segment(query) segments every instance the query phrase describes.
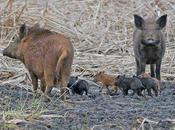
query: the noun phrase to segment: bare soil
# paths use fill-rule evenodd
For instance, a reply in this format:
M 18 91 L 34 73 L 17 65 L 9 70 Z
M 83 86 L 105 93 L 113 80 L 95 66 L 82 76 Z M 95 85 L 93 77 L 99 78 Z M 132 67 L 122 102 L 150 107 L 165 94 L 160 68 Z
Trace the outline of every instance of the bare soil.
M 173 119 L 175 116 L 175 84 L 173 83 L 164 82 L 161 85 L 162 90 L 160 95 L 157 97 L 147 97 L 145 100 L 143 97 L 133 96 L 125 96 L 120 92 L 117 94 L 112 96 L 108 95 L 105 91 L 103 93 L 99 93 L 99 87 L 91 87 L 90 92 L 88 96 L 82 95 L 84 96 L 74 95 L 70 96 L 66 103 L 63 103 L 59 98 L 58 100 L 59 95 L 56 90 L 51 91 L 53 96 L 51 102 L 47 103 L 42 102 L 39 98 L 34 98 L 31 91 L 24 88 L 18 86 L 2 85 L 0 87 L 0 110 L 7 112 L 0 116 L 2 123 L 1 121 L 0 129 L 4 129 L 37 130 L 45 130 L 49 129 L 54 130 L 89 130 L 87 129 L 96 130 L 130 130 L 137 118 L 145 118 L 150 120 L 154 122 L 146 122 L 142 125 L 148 130 L 152 128 L 159 130 L 166 130 L 175 128 L 175 127 L 171 122 L 165 123 L 161 123 L 162 120 L 169 119 Z M 20 117 L 19 113 L 23 113 L 24 117 Z M 3 122 L 4 118 L 9 122 L 11 123 Z M 37 116 L 37 111 L 39 112 Z M 14 112 L 16 114 L 11 114 Z

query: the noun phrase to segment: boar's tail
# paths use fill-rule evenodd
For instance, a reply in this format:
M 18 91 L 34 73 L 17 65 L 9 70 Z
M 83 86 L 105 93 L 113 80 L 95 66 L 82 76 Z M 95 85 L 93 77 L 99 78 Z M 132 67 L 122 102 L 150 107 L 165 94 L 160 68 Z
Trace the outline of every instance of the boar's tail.
M 60 71 L 63 71 L 64 67 L 67 67 L 63 65 L 65 65 L 65 62 L 67 57 L 67 53 L 68 52 L 64 51 L 59 58 L 57 62 L 56 69 L 56 80 L 58 81 L 62 78 L 60 77 L 62 72 Z

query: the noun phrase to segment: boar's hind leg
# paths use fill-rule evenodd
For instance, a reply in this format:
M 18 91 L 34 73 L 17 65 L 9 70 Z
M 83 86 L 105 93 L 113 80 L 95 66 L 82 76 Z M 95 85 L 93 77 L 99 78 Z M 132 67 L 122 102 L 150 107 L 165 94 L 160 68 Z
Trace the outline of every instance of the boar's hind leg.
M 156 63 L 156 77 L 159 81 L 160 79 L 160 73 L 161 65 L 161 61 L 160 61 Z
M 155 73 L 154 64 L 150 64 L 151 72 L 151 77 L 155 77 Z
M 66 68 L 60 71 L 63 71 L 61 73 L 61 77 L 60 75 L 61 79 L 60 84 L 61 82 L 60 86 L 61 94 L 61 98 L 64 102 L 65 100 L 65 96 L 68 82 L 69 81 L 70 71 L 68 68 Z
M 38 79 L 36 75 L 31 71 L 29 71 L 31 78 L 33 87 L 33 91 L 35 94 L 38 87 Z
M 44 93 L 44 99 L 42 100 L 47 101 L 49 101 L 49 95 L 51 91 L 53 86 L 54 86 L 54 75 L 53 71 L 48 71 L 50 70 L 46 71 L 45 69 L 44 75 L 46 87 Z
M 44 93 L 45 91 L 46 86 L 44 78 L 41 79 L 41 83 L 40 87 L 42 92 Z

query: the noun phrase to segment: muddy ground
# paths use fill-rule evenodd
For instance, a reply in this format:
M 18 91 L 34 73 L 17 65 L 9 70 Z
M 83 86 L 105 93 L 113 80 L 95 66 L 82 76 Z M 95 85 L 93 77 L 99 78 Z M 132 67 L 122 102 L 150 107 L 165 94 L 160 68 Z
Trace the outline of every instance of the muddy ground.
M 30 89 L 22 88 L 18 86 L 6 85 L 0 85 L 0 111 L 5 112 L 0 114 L 1 120 L 0 124 L 0 129 L 5 130 L 15 130 L 13 129 L 22 130 L 130 130 L 134 120 L 137 118 L 148 119 L 151 121 L 144 124 L 145 128 L 149 130 L 152 128 L 159 130 L 167 130 L 175 128 L 170 122 L 166 122 L 162 123 L 161 120 L 170 119 L 175 119 L 175 84 L 172 83 L 165 82 L 161 84 L 162 91 L 160 96 L 151 98 L 147 96 L 147 100 L 141 97 L 136 96 L 123 96 L 121 92 L 116 95 L 110 96 L 106 94 L 105 89 L 101 95 L 98 87 L 90 87 L 90 93 L 88 96 L 84 95 L 83 96 L 75 95 L 69 96 L 68 102 L 64 103 L 58 98 L 59 96 L 58 91 L 54 90 L 52 92 L 53 97 L 51 103 L 45 103 L 41 102 L 40 98 L 34 98 Z

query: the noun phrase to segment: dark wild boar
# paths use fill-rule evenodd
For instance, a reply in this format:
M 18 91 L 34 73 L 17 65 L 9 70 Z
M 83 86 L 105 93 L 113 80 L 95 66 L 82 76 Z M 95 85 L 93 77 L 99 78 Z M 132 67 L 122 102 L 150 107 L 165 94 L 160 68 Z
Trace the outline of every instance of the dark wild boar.
M 166 25 L 167 19 L 167 15 L 164 15 L 157 19 L 157 20 L 154 18 L 149 18 L 145 20 L 141 17 L 137 15 L 134 15 L 134 17 L 136 29 L 133 36 L 134 48 L 135 57 L 137 70 L 137 75 L 139 75 L 145 72 L 145 70 L 146 64 L 150 64 L 151 76 L 154 77 L 155 77 L 155 71 L 156 73 L 156 78 L 160 80 L 160 72 L 162 59 L 164 55 L 165 51 L 165 39 L 163 34 L 161 31 Z M 156 70 L 155 68 L 156 65 Z
M 53 86 L 57 86 L 59 82 L 61 93 L 61 97 L 64 101 L 65 97 L 64 94 L 68 83 L 71 70 L 71 66 L 73 61 L 74 51 L 73 45 L 71 43 L 69 39 L 62 35 L 39 27 L 39 25 L 36 25 L 32 27 L 28 27 L 24 24 L 20 27 L 19 32 L 19 37 L 16 38 L 15 42 L 10 44 L 7 48 L 3 50 L 3 55 L 6 56 L 17 59 L 21 60 L 25 65 L 29 72 L 32 80 L 33 88 L 33 90 L 35 93 L 38 87 L 38 79 L 42 80 L 41 81 L 41 89 L 44 93 L 44 100 L 49 100 L 48 95 L 49 95 L 51 91 Z
M 69 81 L 67 87 L 69 88 L 75 84 L 78 80 L 78 76 L 70 76 Z
M 100 90 L 101 93 L 104 87 L 106 87 L 108 91 L 109 92 L 110 92 L 109 87 L 109 86 L 113 88 L 111 89 L 116 93 L 118 90 L 118 86 L 115 85 L 115 79 L 117 78 L 111 75 L 107 74 L 106 75 L 104 71 L 101 71 L 97 73 L 94 77 L 94 82 L 101 82 L 103 85 Z
M 136 92 L 138 96 L 145 96 L 142 94 L 142 90 L 146 89 L 145 88 L 142 83 L 138 78 L 134 77 L 127 77 L 124 75 L 119 75 L 116 79 L 116 80 L 115 84 L 122 90 L 124 95 L 128 95 L 128 90 L 131 90 L 129 89 L 133 90 L 132 97 Z
M 158 96 L 158 92 L 160 92 L 160 84 L 159 80 L 156 80 L 158 79 L 151 77 L 148 73 L 144 73 L 142 74 L 138 76 L 137 76 L 141 81 L 143 85 L 144 85 L 147 90 L 149 96 L 152 96 L 151 89 L 153 90 L 156 96 Z
M 85 92 L 86 96 L 88 93 L 89 85 L 87 81 L 82 79 L 78 79 L 78 77 L 76 76 L 71 76 L 71 77 L 68 84 L 68 89 L 69 87 L 72 93 L 72 94 L 76 94 L 74 93 L 81 95 L 83 95 Z

